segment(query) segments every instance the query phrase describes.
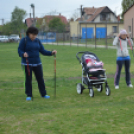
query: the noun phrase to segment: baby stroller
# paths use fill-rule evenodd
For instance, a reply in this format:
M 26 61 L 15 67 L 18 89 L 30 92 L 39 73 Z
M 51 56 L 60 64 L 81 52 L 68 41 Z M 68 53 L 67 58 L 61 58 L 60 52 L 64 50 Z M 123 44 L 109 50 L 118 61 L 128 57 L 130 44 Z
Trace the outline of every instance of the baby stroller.
M 87 51 L 85 52 L 78 52 L 76 55 L 76 56 L 78 60 L 82 66 L 82 84 L 80 83 L 78 83 L 76 89 L 78 94 L 82 94 L 84 89 L 87 89 L 84 86 L 84 84 L 88 87 L 89 91 L 89 93 L 90 97 L 94 97 L 94 92 L 93 87 L 98 88 L 96 89 L 100 92 L 102 92 L 103 88 L 103 84 L 105 83 L 105 88 L 107 97 L 108 96 L 110 96 L 110 89 L 107 82 L 107 77 L 104 69 L 103 68 L 103 64 L 95 54 Z M 80 60 L 79 55 L 82 54 L 82 56 Z

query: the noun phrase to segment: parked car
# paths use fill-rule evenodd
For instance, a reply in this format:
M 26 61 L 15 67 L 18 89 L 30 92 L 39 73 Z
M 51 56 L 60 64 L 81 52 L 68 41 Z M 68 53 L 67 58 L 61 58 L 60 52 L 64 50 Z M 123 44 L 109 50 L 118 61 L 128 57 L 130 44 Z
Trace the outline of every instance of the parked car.
M 13 41 L 18 42 L 20 39 L 19 35 L 13 34 L 9 36 L 9 41 Z
M 4 35 L 1 35 L 0 38 L 0 42 L 8 42 L 9 40 L 8 36 Z

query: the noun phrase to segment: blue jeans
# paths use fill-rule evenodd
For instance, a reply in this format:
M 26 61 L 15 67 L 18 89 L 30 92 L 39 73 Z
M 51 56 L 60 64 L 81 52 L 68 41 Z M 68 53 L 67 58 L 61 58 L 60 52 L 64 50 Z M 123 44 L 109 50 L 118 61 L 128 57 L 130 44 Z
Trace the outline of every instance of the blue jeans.
M 125 65 L 125 69 L 126 79 L 126 83 L 127 85 L 131 84 L 130 75 L 130 63 L 131 65 L 130 57 L 126 57 L 122 58 L 121 57 L 117 58 L 116 65 L 117 63 L 117 70 L 115 76 L 115 84 L 114 82 L 115 86 L 119 85 L 121 70 L 123 65 Z

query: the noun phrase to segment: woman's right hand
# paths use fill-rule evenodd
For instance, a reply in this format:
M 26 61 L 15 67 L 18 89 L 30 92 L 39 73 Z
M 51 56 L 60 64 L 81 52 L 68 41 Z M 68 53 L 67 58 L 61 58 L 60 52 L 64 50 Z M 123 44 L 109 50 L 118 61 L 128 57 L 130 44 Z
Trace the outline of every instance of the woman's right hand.
M 23 55 L 23 57 L 27 58 L 28 56 L 29 55 L 25 52 Z

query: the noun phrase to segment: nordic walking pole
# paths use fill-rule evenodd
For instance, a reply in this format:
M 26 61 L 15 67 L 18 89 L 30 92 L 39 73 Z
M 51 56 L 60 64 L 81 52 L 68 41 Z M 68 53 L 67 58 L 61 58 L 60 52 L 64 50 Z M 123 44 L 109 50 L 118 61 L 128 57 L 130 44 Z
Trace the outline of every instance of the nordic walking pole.
M 26 58 L 27 67 L 28 75 L 29 80 L 30 78 L 30 71 L 28 58 Z M 33 93 L 32 95 L 32 102 L 33 100 Z
M 56 53 L 54 56 L 54 95 L 56 99 Z

